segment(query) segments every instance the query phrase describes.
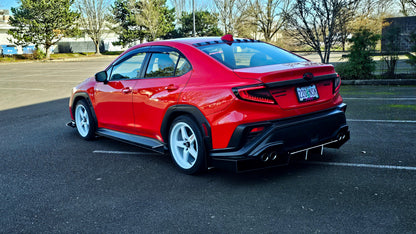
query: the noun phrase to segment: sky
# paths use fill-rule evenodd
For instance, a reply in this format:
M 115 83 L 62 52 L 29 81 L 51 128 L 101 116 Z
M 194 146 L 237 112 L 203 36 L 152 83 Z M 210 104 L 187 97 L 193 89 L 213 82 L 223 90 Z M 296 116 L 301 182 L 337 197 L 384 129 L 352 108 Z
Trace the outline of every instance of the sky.
M 13 7 L 17 7 L 21 4 L 19 4 L 19 0 L 0 0 L 0 9 L 5 9 L 9 10 L 10 15 L 11 13 L 10 9 Z M 206 10 L 207 8 L 211 8 L 212 3 L 211 0 L 206 1 L 208 0 L 203 1 L 199 0 L 195 0 L 195 4 L 197 9 L 201 9 Z M 168 6 L 171 7 L 172 7 L 172 0 L 168 0 Z M 188 0 L 187 5 L 188 9 L 191 5 L 191 0 Z M 113 0 L 107 0 L 112 3 L 115 1 Z
M 17 7 L 19 5 L 17 1 L 18 0 L 0 0 L 0 9 L 8 9 L 10 12 L 11 7 Z

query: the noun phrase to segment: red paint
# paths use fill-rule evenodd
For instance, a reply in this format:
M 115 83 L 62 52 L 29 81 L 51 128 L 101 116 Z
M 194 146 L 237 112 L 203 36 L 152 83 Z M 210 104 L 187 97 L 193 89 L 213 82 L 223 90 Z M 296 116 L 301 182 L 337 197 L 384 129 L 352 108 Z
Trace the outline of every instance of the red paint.
M 237 126 L 243 124 L 274 120 L 302 115 L 332 108 L 342 103 L 342 99 L 338 92 L 339 87 L 333 87 L 332 81 L 325 81 L 315 82 L 319 95 L 319 100 L 301 103 L 297 99 L 295 86 L 291 86 L 267 89 L 267 84 L 272 83 L 297 79 L 302 79 L 305 73 L 311 73 L 314 77 L 336 73 L 332 65 L 322 65 L 308 61 L 300 63 L 275 65 L 232 70 L 200 50 L 193 44 L 216 40 L 222 43 L 219 38 L 195 38 L 181 40 L 161 41 L 146 43 L 130 48 L 120 56 L 142 47 L 161 45 L 176 48 L 185 56 L 192 66 L 191 70 L 182 76 L 174 77 L 112 81 L 107 83 L 97 82 L 92 77 L 76 87 L 74 94 L 84 92 L 88 94 L 97 117 L 99 127 L 130 133 L 162 140 L 161 127 L 162 121 L 168 108 L 177 104 L 194 106 L 200 110 L 210 125 L 213 149 L 226 148 L 233 133 Z M 255 95 L 250 91 L 263 88 L 270 97 L 262 98 Z M 220 39 L 227 41 L 234 41 L 231 35 L 226 35 Z M 201 130 L 207 135 L 208 133 L 207 126 L 203 125 Z M 260 128 L 253 128 L 254 132 L 263 130 Z M 106 69 L 112 68 L 111 63 Z M 238 96 L 233 90 L 238 90 Z

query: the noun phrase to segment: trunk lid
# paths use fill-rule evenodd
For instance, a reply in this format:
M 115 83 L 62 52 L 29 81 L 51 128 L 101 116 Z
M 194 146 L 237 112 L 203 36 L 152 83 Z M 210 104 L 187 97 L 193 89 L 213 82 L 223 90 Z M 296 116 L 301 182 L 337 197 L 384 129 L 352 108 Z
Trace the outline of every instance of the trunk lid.
M 294 63 L 255 67 L 234 70 L 235 74 L 244 79 L 256 79 L 261 82 L 264 83 L 275 100 L 282 109 L 290 109 L 303 107 L 317 104 L 329 101 L 334 97 L 334 86 L 335 80 L 338 77 L 332 65 L 315 63 L 313 62 L 302 62 L 298 63 Z

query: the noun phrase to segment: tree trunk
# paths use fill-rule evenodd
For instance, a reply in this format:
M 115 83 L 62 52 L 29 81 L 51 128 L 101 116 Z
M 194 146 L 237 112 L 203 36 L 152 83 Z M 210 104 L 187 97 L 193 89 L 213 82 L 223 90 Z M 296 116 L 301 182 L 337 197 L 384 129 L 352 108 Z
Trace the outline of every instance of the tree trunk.
M 100 50 L 100 40 L 93 40 L 95 45 L 95 54 L 97 55 L 101 55 Z
M 52 46 L 48 45 L 45 45 L 46 55 L 46 59 L 49 60 L 50 58 L 50 53 L 51 55 L 50 48 Z

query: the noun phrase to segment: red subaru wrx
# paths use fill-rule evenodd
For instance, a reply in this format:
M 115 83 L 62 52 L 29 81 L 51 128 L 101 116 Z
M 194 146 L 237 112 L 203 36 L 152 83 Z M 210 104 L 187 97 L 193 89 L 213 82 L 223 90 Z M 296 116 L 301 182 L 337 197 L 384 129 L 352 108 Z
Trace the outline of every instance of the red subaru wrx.
M 72 120 L 68 125 L 76 128 L 82 138 L 90 140 L 99 135 L 121 140 L 161 153 L 169 151 L 175 163 L 181 171 L 190 174 L 202 171 L 208 167 L 225 167 L 240 171 L 287 164 L 293 154 L 312 149 L 327 147 L 338 148 L 350 138 L 345 116 L 346 107 L 339 93 L 341 81 L 332 65 L 315 63 L 277 47 L 260 41 L 248 39 L 234 39 L 228 35 L 221 38 L 193 38 L 151 42 L 138 45 L 127 50 L 116 59 L 104 70 L 75 87 L 69 105 Z

